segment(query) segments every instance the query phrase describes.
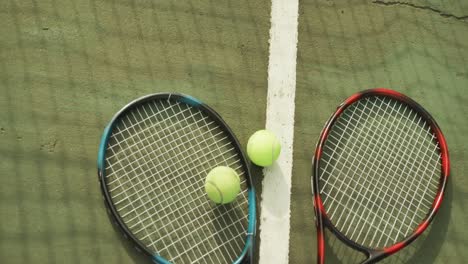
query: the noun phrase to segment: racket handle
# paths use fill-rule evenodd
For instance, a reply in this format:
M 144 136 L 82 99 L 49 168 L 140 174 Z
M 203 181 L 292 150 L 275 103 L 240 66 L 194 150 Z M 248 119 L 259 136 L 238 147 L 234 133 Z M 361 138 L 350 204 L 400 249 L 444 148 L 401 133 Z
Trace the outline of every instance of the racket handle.
M 322 201 L 318 195 L 314 195 L 314 201 L 313 199 L 315 214 L 315 221 L 317 233 L 317 263 L 320 264 L 324 264 L 325 260 L 325 243 L 324 230 L 323 221 L 322 217 L 321 210 L 323 207 Z
M 325 260 L 325 243 L 324 232 L 323 227 L 321 223 L 317 223 L 317 263 L 320 264 L 324 264 Z

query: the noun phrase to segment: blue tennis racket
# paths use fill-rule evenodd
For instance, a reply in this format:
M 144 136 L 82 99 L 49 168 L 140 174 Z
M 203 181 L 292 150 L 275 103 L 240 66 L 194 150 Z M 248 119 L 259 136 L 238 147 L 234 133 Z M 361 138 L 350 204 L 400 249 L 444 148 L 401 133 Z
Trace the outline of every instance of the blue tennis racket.
M 255 195 L 247 161 L 238 141 L 229 127 L 215 111 L 200 101 L 189 96 L 178 94 L 154 94 L 137 99 L 126 106 L 115 115 L 105 129 L 100 145 L 98 157 L 98 175 L 106 206 L 111 217 L 127 238 L 134 243 L 136 247 L 156 263 L 252 263 L 255 228 Z M 207 173 L 213 168 L 220 165 L 232 167 L 241 178 L 241 191 L 235 201 L 226 205 L 216 205 L 207 198 L 204 189 L 204 183 Z

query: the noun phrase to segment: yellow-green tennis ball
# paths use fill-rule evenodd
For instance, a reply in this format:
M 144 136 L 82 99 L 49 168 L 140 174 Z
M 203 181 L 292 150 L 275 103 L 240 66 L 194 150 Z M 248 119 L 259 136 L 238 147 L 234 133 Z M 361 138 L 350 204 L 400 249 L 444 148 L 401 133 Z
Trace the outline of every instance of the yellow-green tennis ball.
M 224 166 L 220 166 L 211 170 L 208 174 L 206 178 L 205 185 L 205 190 L 208 196 L 213 202 L 221 204 L 226 204 L 231 202 L 235 200 L 240 191 L 240 179 L 236 171 L 229 167 Z
M 267 130 L 259 130 L 252 135 L 249 139 L 247 145 L 247 153 L 251 161 L 256 165 L 265 167 L 272 165 L 274 161 L 278 158 L 281 150 L 281 146 L 279 141 L 275 134 Z

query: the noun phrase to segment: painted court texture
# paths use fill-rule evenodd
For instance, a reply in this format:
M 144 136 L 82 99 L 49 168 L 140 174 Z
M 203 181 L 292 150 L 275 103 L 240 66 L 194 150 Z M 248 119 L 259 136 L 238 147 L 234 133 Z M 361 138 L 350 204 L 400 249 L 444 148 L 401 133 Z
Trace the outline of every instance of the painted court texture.
M 255 131 L 265 127 L 267 114 L 268 78 L 271 0 L 231 0 L 221 1 L 81 0 L 2 0 L 0 7 L 0 263 L 148 263 L 115 232 L 106 215 L 96 175 L 97 148 L 102 131 L 115 112 L 128 102 L 145 94 L 169 91 L 190 94 L 204 101 L 220 113 L 245 147 L 249 136 Z M 340 102 L 357 91 L 377 87 L 391 88 L 410 96 L 428 110 L 437 121 L 446 136 L 451 160 L 451 173 L 442 207 L 428 231 L 409 248 L 387 259 L 383 263 L 465 263 L 468 258 L 468 143 L 468 3 L 461 0 L 437 1 L 421 1 L 355 0 L 351 1 L 299 0 L 295 100 L 290 208 L 289 263 L 316 263 L 316 242 L 310 181 L 313 151 L 323 125 Z M 357 263 L 363 258 L 329 235 L 326 247 L 329 263 Z M 253 173 L 260 208 L 263 176 L 262 170 L 254 166 Z M 257 234 L 257 259 L 261 242 Z

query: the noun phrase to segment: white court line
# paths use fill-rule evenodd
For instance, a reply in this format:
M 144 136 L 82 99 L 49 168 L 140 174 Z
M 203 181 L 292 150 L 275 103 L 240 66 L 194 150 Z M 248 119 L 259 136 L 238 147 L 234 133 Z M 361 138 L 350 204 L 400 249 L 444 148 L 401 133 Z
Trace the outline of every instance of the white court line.
M 290 223 L 290 202 L 291 188 L 294 124 L 296 73 L 296 65 L 298 25 L 298 0 L 272 0 L 270 39 L 270 51 L 268 73 L 268 92 L 267 105 L 266 128 L 278 136 L 282 146 L 281 153 L 277 162 L 270 167 L 263 170 L 264 175 L 261 206 L 260 229 L 260 250 L 259 264 L 288 264 Z

